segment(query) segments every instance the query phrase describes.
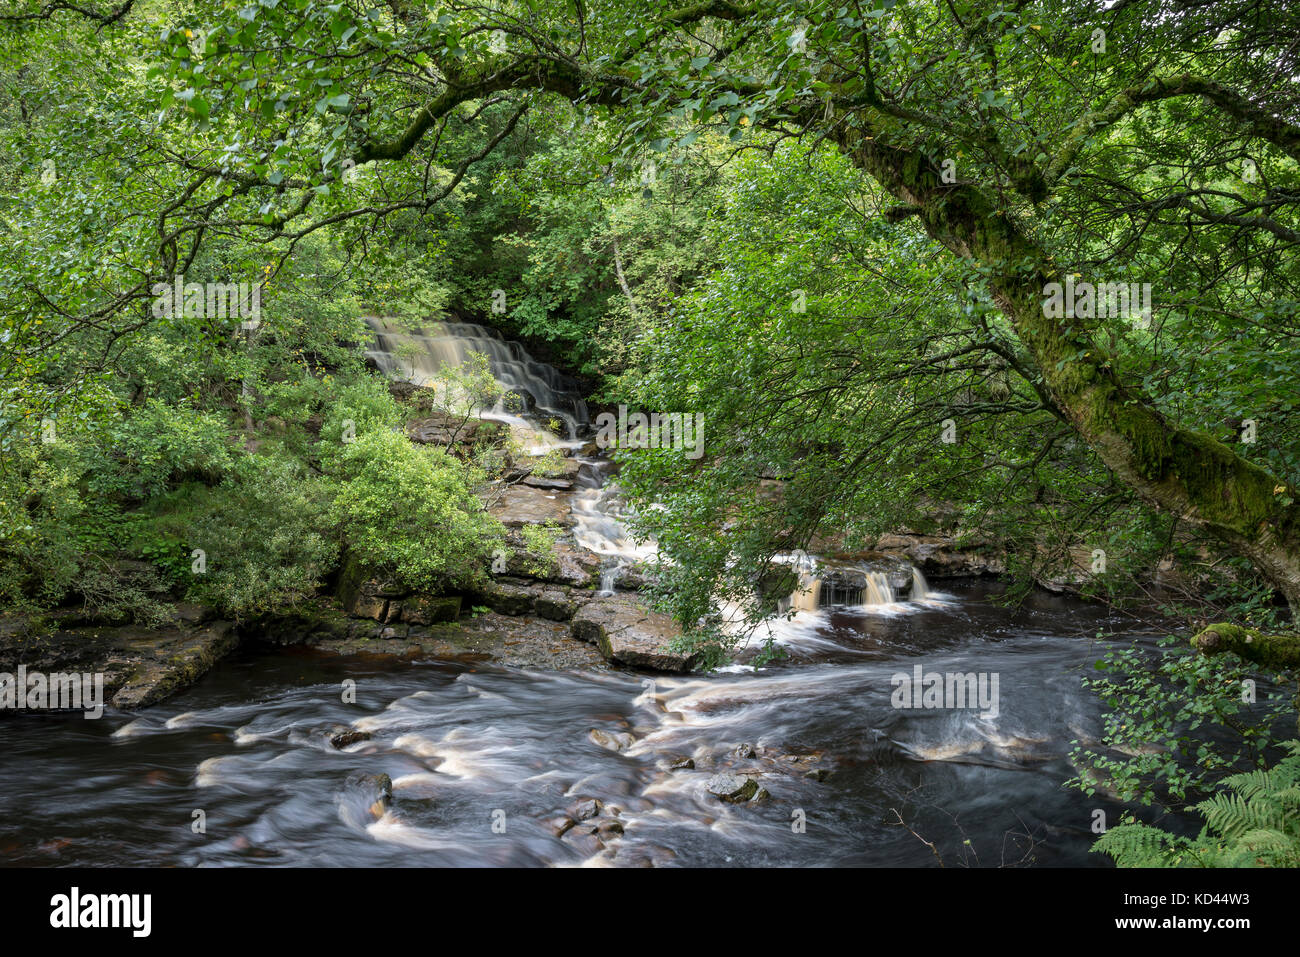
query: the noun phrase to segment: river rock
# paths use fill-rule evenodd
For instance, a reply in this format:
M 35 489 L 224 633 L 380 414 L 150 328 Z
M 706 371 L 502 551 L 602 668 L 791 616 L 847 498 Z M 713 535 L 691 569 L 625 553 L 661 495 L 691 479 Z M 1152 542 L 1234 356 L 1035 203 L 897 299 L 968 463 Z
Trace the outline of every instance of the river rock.
M 753 798 L 758 794 L 760 789 L 756 780 L 752 778 L 729 773 L 720 773 L 711 777 L 705 787 L 709 793 L 728 803 L 742 803 Z
M 620 594 L 610 597 L 596 599 L 583 606 L 572 619 L 573 638 L 594 643 L 607 659 L 628 666 L 653 670 L 677 672 L 689 671 L 698 659 L 698 655 L 669 650 L 670 643 L 681 636 L 680 628 L 671 616 L 648 608 L 633 595 Z
M 508 527 L 550 523 L 566 528 L 576 524 L 570 509 L 569 496 L 561 491 L 549 491 L 525 485 L 513 485 L 503 491 L 498 488 L 488 494 L 488 513 Z
M 561 840 L 580 854 L 589 857 L 604 849 L 605 845 L 598 837 L 595 828 L 580 826 L 574 826 L 563 833 Z
M 457 596 L 418 596 L 404 600 L 401 604 L 401 621 L 417 625 L 427 625 L 457 621 L 461 610 L 461 598 Z
M 389 775 L 382 773 L 377 774 L 360 774 L 350 777 L 348 783 L 357 788 L 366 796 L 373 799 L 368 809 L 370 814 L 377 819 L 382 817 L 391 804 L 393 792 L 392 780 Z
M 635 741 L 634 735 L 624 732 L 610 732 L 599 729 L 590 729 L 588 736 L 593 743 L 613 751 L 621 751 L 632 745 Z
M 340 750 L 352 744 L 371 739 L 372 733 L 353 728 L 345 728 L 339 727 L 332 730 L 330 737 L 330 742 L 333 747 Z
M 576 822 L 584 821 L 596 817 L 602 813 L 603 805 L 599 799 L 592 798 L 580 802 L 569 812 L 569 816 Z

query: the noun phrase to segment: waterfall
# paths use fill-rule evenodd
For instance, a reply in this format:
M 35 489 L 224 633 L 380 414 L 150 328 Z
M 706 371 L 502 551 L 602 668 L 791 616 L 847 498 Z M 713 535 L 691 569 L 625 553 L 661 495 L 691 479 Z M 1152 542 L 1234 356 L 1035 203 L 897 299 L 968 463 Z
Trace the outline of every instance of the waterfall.
M 869 571 L 866 575 L 862 604 L 867 605 L 874 605 L 893 604 L 896 600 L 895 592 L 891 584 L 887 572 Z
M 888 571 L 864 563 L 856 566 L 820 566 L 816 560 L 808 556 L 777 556 L 777 561 L 795 563 L 798 575 L 798 582 L 793 592 L 781 602 L 781 609 L 813 612 L 829 606 L 875 608 L 892 613 L 901 609 L 904 603 L 899 597 L 900 591 L 907 594 L 907 602 L 926 601 L 931 595 L 928 584 L 920 570 L 908 563 L 900 563 L 898 568 Z M 906 579 L 901 577 L 910 574 L 910 590 Z
M 822 587 L 822 580 L 817 574 L 817 567 L 814 559 L 804 554 L 799 554 L 793 558 L 799 586 L 789 599 L 789 606 L 797 611 L 816 611 L 821 603 Z
M 912 565 L 912 585 L 909 600 L 914 601 L 924 600 L 929 597 L 930 593 L 927 581 L 921 571 L 916 567 Z
M 486 355 L 489 370 L 497 383 L 525 404 L 524 412 L 536 419 L 554 418 L 564 423 L 570 441 L 576 441 L 579 429 L 590 421 L 587 407 L 578 390 L 576 382 L 549 365 L 533 358 L 520 343 L 506 340 L 495 330 L 472 323 L 431 321 L 408 326 L 391 319 L 369 316 L 364 319 L 375 335 L 375 346 L 366 352 L 388 376 L 424 386 L 437 385 L 444 370 L 460 367 L 474 354 Z M 507 408 L 504 397 L 481 416 L 518 424 L 525 421 Z
M 617 579 L 624 569 L 624 564 L 620 562 L 608 568 L 603 569 L 600 574 L 600 585 L 595 597 L 608 597 L 615 594 L 615 584 Z

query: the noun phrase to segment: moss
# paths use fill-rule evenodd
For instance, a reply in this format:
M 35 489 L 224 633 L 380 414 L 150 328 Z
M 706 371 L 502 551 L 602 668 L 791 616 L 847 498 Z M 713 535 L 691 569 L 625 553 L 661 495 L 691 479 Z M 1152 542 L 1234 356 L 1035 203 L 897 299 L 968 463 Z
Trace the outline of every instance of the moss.
M 1230 652 L 1244 659 L 1274 670 L 1300 670 L 1300 634 L 1269 635 L 1250 628 L 1227 623 L 1217 623 L 1207 627 L 1192 639 L 1193 646 L 1203 654 L 1214 655 Z

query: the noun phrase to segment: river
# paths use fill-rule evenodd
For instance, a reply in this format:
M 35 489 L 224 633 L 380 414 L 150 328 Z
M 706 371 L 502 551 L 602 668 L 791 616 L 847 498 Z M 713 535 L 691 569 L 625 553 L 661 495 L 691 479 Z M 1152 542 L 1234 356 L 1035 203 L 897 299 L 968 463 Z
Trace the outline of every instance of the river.
M 138 715 L 109 712 L 100 720 L 54 715 L 0 721 L 0 769 L 9 781 L 0 798 L 0 854 L 9 864 L 194 866 L 228 864 L 367 866 L 647 864 L 764 866 L 781 865 L 1101 865 L 1090 853 L 1092 808 L 1113 806 L 1065 787 L 1071 739 L 1098 734 L 1101 702 L 1080 687 L 1080 677 L 1100 654 L 1096 630 L 1124 626 L 1103 607 L 1043 594 L 1014 611 L 992 602 L 994 586 L 971 584 L 928 602 L 801 613 L 799 627 L 786 630 L 790 656 L 763 669 L 654 679 L 617 672 L 543 672 L 433 660 L 410 663 L 248 647 L 178 697 Z M 983 717 L 977 709 L 895 709 L 892 675 L 924 671 L 998 674 L 997 717 Z M 752 773 L 770 794 L 758 802 L 729 806 L 704 790 L 712 773 L 727 767 Z M 604 802 L 606 830 L 595 838 L 558 837 L 556 821 L 590 797 Z M 375 789 L 360 776 L 383 773 L 394 780 L 392 804 L 372 811 Z M 371 738 L 338 750 L 328 738 L 339 725 L 368 731 Z M 343 701 L 346 680 L 355 681 L 355 704 Z M 196 810 L 203 812 L 204 833 L 195 833 Z M 669 768 L 689 756 L 695 768 Z

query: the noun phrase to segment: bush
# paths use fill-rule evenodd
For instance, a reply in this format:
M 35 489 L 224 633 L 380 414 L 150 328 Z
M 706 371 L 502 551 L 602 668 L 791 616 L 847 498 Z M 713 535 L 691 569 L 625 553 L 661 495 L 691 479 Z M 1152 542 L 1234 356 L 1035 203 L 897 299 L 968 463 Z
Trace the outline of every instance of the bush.
M 1232 772 L 1264 766 L 1269 752 L 1278 742 L 1272 731 L 1294 711 L 1288 696 L 1281 691 L 1287 679 L 1279 674 L 1264 674 L 1231 656 L 1209 658 L 1190 649 L 1185 637 L 1169 636 L 1161 640 L 1156 660 L 1137 647 L 1115 648 L 1094 664 L 1098 675 L 1083 679 L 1084 686 L 1099 694 L 1107 705 L 1103 736 L 1108 752 L 1077 745 L 1070 756 L 1081 774 L 1067 783 L 1091 795 L 1103 780 L 1124 800 L 1150 805 L 1163 798 L 1181 803 L 1194 791 L 1208 792 Z M 1246 680 L 1272 685 L 1271 691 L 1260 690 L 1258 703 L 1242 701 Z
M 339 471 L 341 461 L 353 440 L 376 431 L 391 431 L 404 423 L 404 413 L 398 402 L 392 397 L 384 381 L 374 378 L 366 378 L 341 387 L 325 414 L 320 431 L 320 440 L 316 448 L 322 468 L 328 472 Z
M 343 444 L 335 459 L 335 497 L 329 513 L 352 555 L 377 574 L 417 591 L 436 591 L 470 584 L 478 578 L 493 549 L 501 544 L 504 529 L 486 513 L 472 489 L 480 475 L 441 450 L 414 445 L 402 434 L 382 427 L 358 435 L 354 442 Z
M 0 606 L 30 608 L 49 607 L 64 600 L 80 578 L 87 551 L 112 548 L 116 524 L 116 509 L 102 505 L 98 508 L 80 490 L 83 474 L 79 449 L 65 441 L 50 446 L 24 445 L 6 458 L 0 474 Z
M 1190 866 L 1215 867 L 1300 867 L 1300 740 L 1285 742 L 1290 754 L 1269 770 L 1257 770 L 1227 777 L 1220 791 L 1197 806 L 1207 823 L 1196 839 L 1178 837 L 1130 818 L 1106 832 L 1091 849 L 1111 856 L 1119 867 L 1167 867 Z
M 128 500 L 143 501 L 187 480 L 195 479 L 211 484 L 218 482 L 234 462 L 226 424 L 218 416 L 182 406 L 170 406 L 155 398 L 108 429 L 105 441 L 97 450 L 88 450 L 89 489 L 96 494 L 120 496 Z
M 303 465 L 288 458 L 257 456 L 243 462 L 228 481 L 213 489 L 193 485 L 150 505 L 155 514 L 139 527 L 134 549 L 162 569 L 186 582 L 188 596 L 217 607 L 224 614 L 240 617 L 298 603 L 314 594 L 338 561 L 338 545 L 327 529 L 328 493 L 321 480 L 308 475 Z M 192 550 L 203 550 L 203 572 L 192 571 Z

